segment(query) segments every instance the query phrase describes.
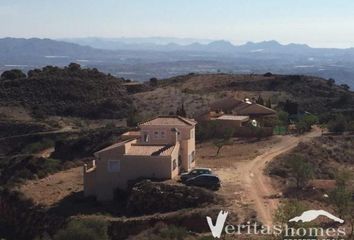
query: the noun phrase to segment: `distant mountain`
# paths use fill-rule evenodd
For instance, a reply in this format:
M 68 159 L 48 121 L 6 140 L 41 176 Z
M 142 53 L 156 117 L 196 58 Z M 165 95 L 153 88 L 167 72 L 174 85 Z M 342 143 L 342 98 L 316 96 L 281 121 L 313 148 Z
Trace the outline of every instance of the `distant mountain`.
M 328 54 L 339 53 L 354 53 L 354 49 L 314 48 L 312 48 L 305 44 L 298 44 L 292 43 L 283 45 L 274 40 L 258 42 L 250 42 L 240 45 L 235 45 L 228 41 L 222 40 L 213 41 L 209 40 L 188 39 L 170 38 L 116 38 L 112 39 L 100 38 L 75 38 L 71 39 L 60 39 L 63 41 L 96 48 L 111 50 L 134 50 L 157 51 L 190 51 L 213 52 L 226 52 L 233 53 L 244 52 L 259 53 L 263 52 L 282 53 L 312 54 L 320 54 L 324 53 Z
M 151 49 L 157 48 L 162 45 L 169 45 L 172 47 L 173 45 L 177 46 L 182 45 L 189 45 L 198 42 L 198 43 L 207 44 L 213 41 L 206 39 L 184 38 L 160 37 L 133 38 L 124 38 L 126 37 L 118 38 L 107 38 L 89 37 L 84 38 L 69 38 L 57 39 L 60 41 L 70 42 L 85 46 L 90 46 L 95 48 L 104 49 L 114 50 L 123 49 Z
M 338 82 L 354 87 L 354 48 L 342 49 L 312 48 L 305 44 L 281 44 L 276 41 L 251 42 L 241 45 L 236 45 L 224 40 L 213 41 L 203 40 L 199 42 L 194 39 L 152 38 L 124 38 L 112 39 L 100 38 L 66 39 L 67 42 L 47 39 L 40 39 L 36 38 L 28 39 L 5 38 L 0 40 L 0 72 L 13 68 L 19 68 L 25 71 L 38 67 L 49 65 L 64 66 L 72 62 L 80 63 L 83 67 L 94 67 L 111 74 L 135 80 L 148 80 L 153 77 L 166 78 L 191 72 L 206 73 L 224 72 L 229 73 L 261 73 L 270 72 L 284 74 L 300 74 L 317 76 L 327 78 L 334 78 Z
M 83 56 L 90 56 L 93 54 L 104 54 L 104 50 L 98 50 L 91 47 L 86 46 L 82 46 L 77 44 L 47 39 L 32 38 L 28 39 L 18 38 L 4 38 L 0 40 L 0 57 L 19 56 L 47 56 L 51 57 L 55 56 L 62 57 L 76 56 L 74 57 Z

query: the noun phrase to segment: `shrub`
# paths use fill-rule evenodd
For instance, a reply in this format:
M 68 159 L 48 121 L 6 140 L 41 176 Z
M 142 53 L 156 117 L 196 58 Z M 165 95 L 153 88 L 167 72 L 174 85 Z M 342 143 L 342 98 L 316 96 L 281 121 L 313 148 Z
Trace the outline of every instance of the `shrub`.
M 347 126 L 347 124 L 346 120 L 343 115 L 337 115 L 334 120 L 329 121 L 328 125 L 327 126 L 329 131 L 331 132 L 340 133 L 345 131 Z
M 54 141 L 50 139 L 43 139 L 43 140 L 36 142 L 34 142 L 26 146 L 22 151 L 24 153 L 37 153 L 42 150 L 49 148 L 54 147 Z
M 73 220 L 69 222 L 67 226 L 63 229 L 58 231 L 56 235 L 54 236 L 54 240 L 108 240 L 109 238 L 107 232 L 108 227 L 106 222 L 96 219 L 82 219 L 80 220 Z
M 152 228 L 142 232 L 139 234 L 135 236 L 131 236 L 128 240 L 143 240 L 147 239 L 162 240 L 177 240 L 192 239 L 196 239 L 190 237 L 186 229 L 184 228 L 172 225 L 167 225 L 161 222 L 159 222 Z M 206 238 L 204 239 L 208 239 L 210 238 Z
M 296 183 L 296 187 L 299 189 L 305 187 L 309 181 L 313 176 L 313 168 L 311 164 L 307 161 L 304 160 L 301 156 L 295 155 L 290 160 L 288 164 L 295 179 Z
M 289 123 L 289 114 L 287 112 L 283 111 L 279 111 L 277 114 L 278 120 L 278 125 L 283 126 L 287 126 Z
M 13 69 L 13 70 L 4 71 L 1 75 L 1 79 L 4 79 L 13 80 L 21 78 L 25 78 L 26 76 L 21 70 L 17 69 Z
M 310 114 L 311 115 L 306 115 L 299 120 L 296 124 L 296 128 L 298 133 L 300 133 L 300 134 L 311 130 L 312 126 L 313 125 L 317 123 L 318 123 L 318 117 L 314 115 Z

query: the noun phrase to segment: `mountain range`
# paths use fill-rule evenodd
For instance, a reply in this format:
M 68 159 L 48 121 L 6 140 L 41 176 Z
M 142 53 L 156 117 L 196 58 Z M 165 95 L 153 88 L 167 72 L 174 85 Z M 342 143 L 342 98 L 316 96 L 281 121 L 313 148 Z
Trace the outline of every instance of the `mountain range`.
M 53 65 L 64 66 L 71 62 L 76 62 L 89 67 L 96 67 L 105 72 L 135 80 L 147 80 L 152 77 L 163 78 L 193 72 L 261 73 L 268 72 L 292 74 L 304 74 L 336 79 L 340 83 L 354 87 L 354 48 L 343 49 L 327 48 L 313 48 L 305 44 L 281 44 L 277 41 L 249 42 L 242 45 L 236 45 L 224 40 L 213 41 L 205 39 L 147 38 L 115 38 L 111 39 L 101 38 L 77 38 L 56 40 L 33 38 L 29 39 L 13 38 L 2 38 L 0 42 L 0 72 L 10 68 L 19 68 L 25 70 L 46 65 Z

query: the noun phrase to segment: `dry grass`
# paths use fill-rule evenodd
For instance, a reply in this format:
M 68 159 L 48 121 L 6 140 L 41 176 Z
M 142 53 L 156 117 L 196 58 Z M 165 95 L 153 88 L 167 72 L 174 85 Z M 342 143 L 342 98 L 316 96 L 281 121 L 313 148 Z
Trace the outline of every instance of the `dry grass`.
M 3 118 L 7 120 L 24 121 L 32 121 L 33 119 L 29 111 L 24 108 L 25 107 L 15 106 L 8 106 L 10 107 L 4 106 L 0 106 L 0 119 Z
M 19 190 L 27 197 L 33 200 L 36 204 L 40 204 L 49 207 L 54 205 L 62 200 L 66 197 L 74 193 L 83 191 L 83 178 L 82 167 L 79 167 L 60 172 L 39 180 L 35 180 L 27 181 L 24 185 L 20 186 Z
M 207 142 L 197 145 L 197 165 L 201 167 L 207 167 L 215 169 L 222 168 L 237 167 L 238 162 L 250 160 L 261 154 L 265 152 L 268 147 L 273 145 L 280 141 L 278 137 L 270 137 L 272 138 L 265 139 L 258 141 L 255 139 L 233 139 L 232 144 L 224 146 L 221 150 L 218 156 L 216 156 L 217 148 L 212 142 Z
M 195 114 L 208 108 L 209 104 L 224 97 L 233 96 L 239 99 L 250 98 L 257 98 L 261 95 L 265 99 L 271 98 L 273 103 L 277 104 L 278 101 L 283 101 L 289 97 L 285 92 L 259 91 L 230 91 L 228 86 L 231 82 L 248 80 L 246 81 L 254 81 L 263 79 L 267 79 L 262 76 L 238 75 L 212 74 L 207 75 L 197 75 L 190 77 L 187 81 L 167 82 L 152 91 L 138 93 L 133 95 L 134 102 L 137 108 L 144 118 L 148 118 L 157 115 L 165 115 L 171 112 L 176 112 L 177 107 L 184 103 L 185 108 L 189 116 L 194 116 Z

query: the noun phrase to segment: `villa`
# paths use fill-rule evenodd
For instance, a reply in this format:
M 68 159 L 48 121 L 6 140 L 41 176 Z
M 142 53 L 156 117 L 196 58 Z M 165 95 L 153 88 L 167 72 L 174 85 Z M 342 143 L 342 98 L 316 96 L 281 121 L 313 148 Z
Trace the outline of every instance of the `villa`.
M 100 201 L 113 200 L 115 189 L 127 189 L 129 185 L 138 179 L 148 178 L 155 179 L 172 179 L 179 175 L 182 171 L 188 171 L 195 167 L 195 129 L 196 121 L 178 116 L 161 116 L 139 124 L 140 131 L 124 133 L 122 137 L 123 141 L 114 144 L 95 153 L 95 159 L 90 166 L 85 164 L 84 169 L 84 192 L 85 196 L 94 196 Z
M 198 121 L 216 121 L 220 122 L 225 125 L 229 125 L 235 127 L 240 127 L 245 126 L 249 123 L 252 123 L 252 125 L 263 126 L 268 120 L 276 117 L 276 111 L 260 104 L 253 102 L 247 98 L 243 100 L 240 100 L 233 97 L 227 97 L 211 104 L 207 110 L 195 116 Z

